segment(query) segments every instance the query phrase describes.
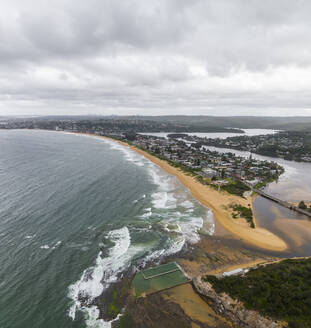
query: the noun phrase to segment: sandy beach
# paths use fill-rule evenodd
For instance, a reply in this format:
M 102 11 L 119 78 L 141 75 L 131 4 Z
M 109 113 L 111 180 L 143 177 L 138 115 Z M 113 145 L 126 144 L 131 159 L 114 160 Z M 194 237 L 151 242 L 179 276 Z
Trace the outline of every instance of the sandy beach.
M 187 175 L 180 170 L 170 165 L 165 161 L 151 155 L 147 152 L 121 141 L 106 137 L 102 137 L 110 141 L 117 142 L 125 146 L 142 155 L 167 172 L 177 177 L 182 184 L 187 187 L 195 198 L 203 204 L 212 210 L 217 221 L 228 231 L 242 240 L 264 249 L 275 251 L 283 251 L 287 249 L 287 244 L 279 237 L 267 230 L 257 226 L 255 216 L 254 221 L 256 225 L 255 229 L 250 228 L 247 222 L 243 219 L 232 219 L 231 212 L 228 206 L 232 203 L 238 203 L 246 207 L 250 204 L 252 204 L 252 196 L 246 199 L 233 195 L 224 192 L 220 192 L 200 183 L 193 177 Z M 91 136 L 101 137 L 101 136 L 95 135 Z

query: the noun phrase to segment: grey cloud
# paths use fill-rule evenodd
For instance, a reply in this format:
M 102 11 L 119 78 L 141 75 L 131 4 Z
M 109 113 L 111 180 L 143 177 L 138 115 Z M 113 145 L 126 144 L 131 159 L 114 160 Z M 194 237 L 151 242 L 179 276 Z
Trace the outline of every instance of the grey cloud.
M 95 112 L 105 113 L 136 114 L 178 113 L 215 114 L 244 114 L 248 109 L 250 114 L 268 114 L 274 111 L 286 115 L 295 107 L 295 113 L 306 114 L 311 107 L 309 87 L 311 83 L 311 23 L 309 17 L 311 2 L 304 0 L 277 0 L 271 1 L 245 0 L 158 0 L 128 0 L 124 1 L 102 0 L 56 0 L 52 1 L 26 0 L 13 0 L 0 5 L 0 114 L 15 113 L 22 114 L 41 113 L 89 113 L 88 107 Z

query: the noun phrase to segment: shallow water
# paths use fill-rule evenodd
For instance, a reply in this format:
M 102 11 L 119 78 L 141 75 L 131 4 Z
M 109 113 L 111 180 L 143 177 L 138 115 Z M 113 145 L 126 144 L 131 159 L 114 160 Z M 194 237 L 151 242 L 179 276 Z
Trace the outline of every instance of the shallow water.
M 285 208 L 269 200 L 258 196 L 255 199 L 253 204 L 256 218 L 259 225 L 271 231 L 286 241 L 290 248 L 286 254 L 289 256 L 311 256 L 311 223 L 310 218 Z M 278 181 L 270 184 L 264 189 L 267 193 L 289 202 L 295 202 L 303 200 L 306 201 L 311 201 L 311 163 L 301 163 L 270 157 L 252 154 L 253 158 L 261 160 L 275 161 L 285 168 L 285 173 L 280 177 Z M 209 149 L 224 152 L 232 152 L 238 156 L 249 157 L 251 153 L 236 150 L 212 147 L 205 147 Z
M 186 134 L 203 138 L 205 137 L 208 138 L 215 138 L 224 139 L 228 137 L 245 136 L 253 136 L 260 135 L 273 134 L 278 132 L 277 130 L 263 129 L 243 129 L 244 133 L 237 133 L 217 132 L 215 133 L 211 132 L 207 133 L 193 132 L 195 133 L 183 132 Z M 139 134 L 146 135 L 150 135 L 155 136 L 162 137 L 166 138 L 168 134 L 173 133 L 175 132 L 159 132 L 157 133 L 141 133 Z
M 0 310 L 0 328 L 35 327 L 110 327 L 109 323 L 95 320 L 98 312 L 95 307 L 85 310 L 78 300 L 78 294 L 83 295 L 90 302 L 113 282 L 120 279 L 123 270 L 154 261 L 158 261 L 166 255 L 176 253 L 187 243 L 196 243 L 199 238 L 198 231 L 202 226 L 204 220 L 211 234 L 214 229 L 213 215 L 207 208 L 199 204 L 179 182 L 139 155 L 123 147 L 99 138 L 77 135 L 34 130 L 28 131 L 0 131 Z

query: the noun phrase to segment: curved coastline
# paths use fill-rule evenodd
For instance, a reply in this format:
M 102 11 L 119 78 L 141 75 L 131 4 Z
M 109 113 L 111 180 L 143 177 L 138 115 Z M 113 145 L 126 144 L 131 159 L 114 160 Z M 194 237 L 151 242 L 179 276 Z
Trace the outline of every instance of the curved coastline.
M 233 221 L 233 220 L 227 208 L 230 203 L 234 202 L 242 204 L 244 206 L 252 205 L 253 198 L 249 197 L 246 199 L 223 192 L 219 192 L 200 183 L 190 176 L 188 176 L 181 171 L 162 160 L 140 149 L 130 145 L 124 142 L 107 137 L 89 134 L 92 136 L 100 137 L 112 141 L 117 142 L 122 145 L 129 148 L 150 160 L 152 162 L 160 167 L 167 172 L 177 177 L 182 184 L 187 187 L 195 198 L 203 204 L 212 209 L 215 218 L 225 229 L 237 237 L 258 247 L 268 250 L 281 252 L 287 250 L 288 246 L 282 239 L 266 229 L 257 226 L 256 218 L 254 217 L 256 228 L 254 229 L 250 228 L 246 222 L 242 219 Z

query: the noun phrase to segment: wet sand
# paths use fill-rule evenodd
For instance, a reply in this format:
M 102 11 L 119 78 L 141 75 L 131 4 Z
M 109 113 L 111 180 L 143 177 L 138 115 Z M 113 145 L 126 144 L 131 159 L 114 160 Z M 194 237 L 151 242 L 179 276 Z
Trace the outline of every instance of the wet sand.
M 181 254 L 177 258 L 173 258 L 183 269 L 190 278 L 193 278 L 200 275 L 211 274 L 217 274 L 226 271 L 230 271 L 237 268 L 248 267 L 256 264 L 274 261 L 278 259 L 275 255 L 269 254 L 264 250 L 260 250 L 256 247 L 247 247 L 247 245 L 239 240 L 234 238 L 234 236 L 217 236 L 202 236 L 199 242 L 192 248 Z
M 220 191 L 217 191 L 207 186 L 200 183 L 193 177 L 170 165 L 165 161 L 151 155 L 147 152 L 133 146 L 128 145 L 127 143 L 106 137 L 101 137 L 119 143 L 142 155 L 169 173 L 177 177 L 181 183 L 187 187 L 195 198 L 203 204 L 213 210 L 214 216 L 223 227 L 231 233 L 245 241 L 261 248 L 273 251 L 285 251 L 287 248 L 287 244 L 280 238 L 266 229 L 257 226 L 255 229 L 250 228 L 247 222 L 243 219 L 233 219 L 229 207 L 230 203 L 238 203 L 248 208 L 248 204 L 252 204 L 252 196 L 246 199 Z
M 306 242 L 311 240 L 311 221 L 301 220 L 297 220 L 286 218 L 280 218 L 275 220 L 275 224 L 278 229 L 293 243 L 292 247 L 298 248 L 304 245 Z
M 190 284 L 186 284 L 171 289 L 162 293 L 164 299 L 177 303 L 184 311 L 186 315 L 192 319 L 192 328 L 201 327 L 200 323 L 209 325 L 207 327 L 231 327 L 231 323 L 224 318 L 219 315 L 195 292 Z
M 217 269 L 218 270 L 213 270 L 206 273 L 208 275 L 217 275 L 221 274 L 225 272 L 229 272 L 238 269 L 242 269 L 251 268 L 256 266 L 260 264 L 264 264 L 273 263 L 281 260 L 272 260 L 268 261 L 266 260 L 258 259 L 253 261 L 239 264 L 235 265 L 232 265 Z

